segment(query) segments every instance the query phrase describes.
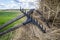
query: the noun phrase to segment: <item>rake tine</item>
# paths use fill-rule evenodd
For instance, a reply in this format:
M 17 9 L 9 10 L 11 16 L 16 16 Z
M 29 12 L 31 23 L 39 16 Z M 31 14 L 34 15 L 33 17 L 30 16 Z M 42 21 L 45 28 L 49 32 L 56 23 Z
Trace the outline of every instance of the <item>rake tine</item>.
M 37 10 L 34 10 L 41 15 L 44 15 L 42 13 Z
M 19 10 L 26 15 L 31 15 L 29 14 L 33 13 L 34 9 L 30 9 L 26 14 L 26 10 L 24 9 Z M 24 13 L 24 11 L 25 11 L 25 12 Z
M 24 9 L 21 9 L 20 10 L 23 14 L 24 12 L 25 14 Z
M 40 29 L 42 29 L 40 30 L 44 33 L 46 33 L 45 29 L 44 31 L 40 24 L 38 24 L 38 22 L 33 19 L 32 18 L 32 23 L 35 25 Z

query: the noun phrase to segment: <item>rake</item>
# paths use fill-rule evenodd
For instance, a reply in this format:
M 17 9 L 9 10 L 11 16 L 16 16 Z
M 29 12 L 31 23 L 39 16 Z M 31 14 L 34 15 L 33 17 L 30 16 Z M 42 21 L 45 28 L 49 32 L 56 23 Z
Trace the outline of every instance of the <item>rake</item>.
M 0 25 L 0 30 L 11 24 L 16 21 L 26 16 L 27 18 L 28 19 L 24 22 L 20 24 L 10 28 L 11 29 L 6 30 L 2 32 L 0 32 L 0 36 L 1 36 L 5 34 L 15 30 L 23 26 L 24 25 L 29 24 L 27 23 L 31 23 L 35 25 L 44 33 L 46 33 L 46 27 L 44 30 L 43 25 L 42 27 L 36 19 L 33 19 L 32 15 L 31 17 L 30 15 L 35 11 L 41 15 L 43 14 L 41 13 L 37 10 L 33 9 L 31 9 L 28 11 L 24 9 L 20 9 L 20 10 L 23 14 L 18 16 L 18 17 L 15 18 L 7 22 L 1 26 Z M 47 24 L 46 22 L 47 26 L 49 26 L 48 23 Z

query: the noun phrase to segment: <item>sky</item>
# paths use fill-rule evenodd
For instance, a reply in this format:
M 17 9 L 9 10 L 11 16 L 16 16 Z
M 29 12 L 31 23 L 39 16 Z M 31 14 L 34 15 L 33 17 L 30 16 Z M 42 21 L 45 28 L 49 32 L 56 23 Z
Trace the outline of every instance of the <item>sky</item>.
M 21 5 L 21 8 L 28 9 L 33 9 L 37 7 L 36 3 L 37 4 L 38 4 L 37 0 L 0 0 L 0 9 L 19 9 Z

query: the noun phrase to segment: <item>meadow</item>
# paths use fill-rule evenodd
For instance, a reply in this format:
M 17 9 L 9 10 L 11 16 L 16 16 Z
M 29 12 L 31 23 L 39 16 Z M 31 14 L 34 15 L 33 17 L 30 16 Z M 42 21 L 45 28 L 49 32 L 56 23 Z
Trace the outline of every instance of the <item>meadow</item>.
M 23 14 L 20 12 L 12 12 L 0 11 L 0 26 L 12 19 L 16 17 L 18 17 L 16 16 Z M 2 32 L 14 26 L 15 25 L 22 23 L 24 21 L 25 17 L 13 23 L 6 27 L 1 30 L 0 31 L 1 32 Z M 9 32 L 11 33 L 7 33 L 6 35 L 2 36 L 0 36 L 0 40 L 11 40 L 9 39 L 13 37 L 12 36 L 13 32 Z

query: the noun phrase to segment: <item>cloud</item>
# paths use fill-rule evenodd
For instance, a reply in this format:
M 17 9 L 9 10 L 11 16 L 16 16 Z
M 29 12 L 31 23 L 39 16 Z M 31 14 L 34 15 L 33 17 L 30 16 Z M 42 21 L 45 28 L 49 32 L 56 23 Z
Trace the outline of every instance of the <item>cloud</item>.
M 12 9 L 18 9 L 19 8 L 18 4 L 12 3 L 11 4 L 7 4 L 6 7 Z
M 36 0 L 18 0 L 19 2 L 16 1 L 16 2 L 12 0 L 10 0 L 8 3 L 4 3 L 4 2 L 2 2 L 0 3 L 0 9 L 19 9 L 20 8 L 20 6 L 25 9 L 35 9 L 37 6 Z M 20 3 L 19 2 L 20 2 Z
M 27 8 L 28 9 L 36 9 L 36 6 L 38 9 L 38 4 L 37 6 L 38 1 L 36 0 L 19 0 L 16 2 L 20 2 L 21 7 L 25 9 Z
M 37 2 L 37 0 L 17 0 L 20 2 Z
M 4 3 L 0 3 L 0 9 L 5 9 L 5 7 L 6 7 Z
M 18 3 L 17 5 L 14 1 L 9 1 L 9 3 L 2 3 L 4 2 L 0 3 L 0 9 L 19 9 Z

